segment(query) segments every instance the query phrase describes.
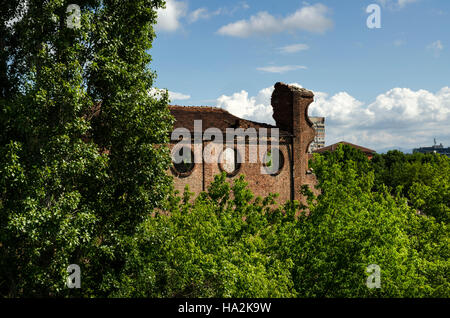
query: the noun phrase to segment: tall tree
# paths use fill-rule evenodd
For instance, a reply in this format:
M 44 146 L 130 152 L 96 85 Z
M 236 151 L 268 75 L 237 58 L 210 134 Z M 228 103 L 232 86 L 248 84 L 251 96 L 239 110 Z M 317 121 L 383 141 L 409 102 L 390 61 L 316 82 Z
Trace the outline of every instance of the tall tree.
M 136 228 L 150 211 L 160 206 L 170 187 L 170 178 L 164 174 L 171 162 L 166 144 L 172 121 L 167 105 L 168 95 L 155 99 L 149 93 L 156 75 L 148 68 L 151 58 L 148 53 L 155 35 L 152 27 L 156 20 L 156 10 L 164 5 L 163 0 L 79 0 L 76 6 L 68 5 L 73 1 L 47 0 L 7 1 L 0 7 L 1 31 L 0 81 L 0 296 L 40 296 L 67 295 L 81 292 L 66 288 L 67 265 L 78 264 L 81 270 L 82 295 L 103 296 L 111 292 L 129 251 L 128 238 L 134 235 Z

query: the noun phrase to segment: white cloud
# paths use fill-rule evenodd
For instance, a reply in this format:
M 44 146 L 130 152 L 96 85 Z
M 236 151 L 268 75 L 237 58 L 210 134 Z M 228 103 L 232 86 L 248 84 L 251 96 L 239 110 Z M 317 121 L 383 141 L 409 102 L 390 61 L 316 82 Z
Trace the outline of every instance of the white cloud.
M 191 23 L 195 22 L 200 19 L 204 19 L 209 18 L 209 13 L 207 9 L 205 8 L 199 8 L 189 14 L 189 22 Z
M 250 8 L 248 4 L 244 2 L 241 2 L 234 6 L 230 8 L 231 7 L 221 7 L 217 9 L 214 11 L 209 11 L 207 8 L 203 7 L 197 9 L 189 13 L 189 15 L 188 19 L 189 23 L 193 23 L 203 19 L 209 19 L 215 16 L 222 15 L 232 15 L 236 12 L 240 10 L 245 10 Z
M 227 12 L 225 8 L 220 8 L 214 11 L 210 11 L 206 8 L 202 7 L 193 11 L 189 14 L 189 22 L 192 23 L 199 21 L 197 20 L 205 19 L 209 19 L 212 17 L 217 16 L 223 14 Z
M 156 31 L 174 32 L 182 28 L 182 21 L 192 23 L 202 20 L 209 19 L 215 16 L 222 15 L 232 15 L 239 10 L 245 10 L 250 7 L 244 2 L 239 3 L 232 7 L 221 7 L 214 11 L 209 11 L 207 8 L 203 7 L 197 9 L 189 12 L 187 0 L 166 0 L 166 7 L 157 10 L 157 18 Z
M 178 100 L 187 100 L 191 98 L 191 96 L 189 95 L 184 94 L 176 92 L 169 91 L 169 97 L 171 101 Z
M 437 57 L 439 57 L 441 52 L 443 49 L 444 48 L 442 43 L 439 39 L 438 41 L 436 41 L 427 46 L 427 49 L 432 51 L 434 56 Z
M 217 106 L 222 108 L 228 111 L 234 115 L 243 118 L 255 121 L 263 122 L 271 124 L 276 124 L 272 117 L 273 110 L 271 104 L 271 98 L 274 88 L 272 87 L 268 87 L 259 91 L 256 96 L 249 97 L 249 93 L 244 90 L 240 92 L 232 94 L 231 96 L 222 95 L 217 100 Z M 302 88 L 298 83 L 293 83 L 291 84 Z
M 419 1 L 417 0 L 377 0 L 377 2 L 381 4 L 383 7 L 395 10 L 402 9 L 408 5 L 412 3 Z
M 305 44 L 291 44 L 293 45 L 289 45 L 282 47 L 278 48 L 278 52 L 279 51 L 282 53 L 289 54 L 298 52 L 306 50 L 310 49 L 309 48 L 309 46 Z
M 328 145 L 343 140 L 355 143 L 375 149 L 380 149 L 388 147 L 396 147 L 413 148 L 418 146 L 431 144 L 434 137 L 450 143 L 450 87 L 444 87 L 435 94 L 425 90 L 414 91 L 407 88 L 394 88 L 385 93 L 379 95 L 373 102 L 368 105 L 352 97 L 347 93 L 339 93 L 330 97 L 323 93 L 316 93 L 316 99 L 310 108 L 310 114 L 326 117 L 327 128 L 326 137 Z
M 450 87 L 445 87 L 435 93 L 424 90 L 413 91 L 407 88 L 395 88 L 377 96 L 375 100 L 368 104 L 358 100 L 345 91 L 332 95 L 322 92 L 314 92 L 315 98 L 309 109 L 310 116 L 321 116 L 326 117 L 326 143 L 330 144 L 344 140 L 377 150 L 389 147 L 396 147 L 411 148 L 431 144 L 435 136 L 438 141 L 450 146 Z M 245 90 L 230 96 L 220 96 L 216 104 L 237 116 L 252 120 L 274 124 L 270 99 L 274 87 L 262 89 L 256 96 L 249 96 Z
M 347 93 L 348 92 L 340 92 L 330 97 L 327 93 L 319 92 L 315 92 L 315 103 L 311 105 L 310 114 L 312 110 L 317 116 L 322 116 L 332 120 L 333 123 L 340 125 L 347 126 L 356 118 L 364 118 L 364 110 L 362 109 L 363 103 Z
M 170 0 L 166 0 L 166 8 L 157 10 L 157 15 L 158 15 L 157 19 L 156 30 L 161 31 L 173 32 L 179 29 L 181 25 L 180 19 L 185 16 L 186 16 L 187 12 L 187 4 L 182 1 Z
M 286 65 L 284 66 L 274 66 L 258 67 L 257 70 L 270 73 L 283 73 L 296 70 L 303 69 L 307 69 L 307 67 L 299 65 Z
M 260 12 L 256 15 L 251 17 L 249 21 L 245 20 L 241 20 L 224 26 L 219 29 L 218 33 L 222 35 L 226 35 L 244 38 L 254 34 L 266 34 L 277 33 L 282 31 L 282 26 L 278 23 L 279 21 L 267 12 Z
M 260 90 L 257 96 L 249 97 L 247 92 L 243 90 L 230 96 L 222 95 L 217 100 L 217 106 L 222 108 L 239 117 L 251 120 L 269 122 L 274 123 L 271 117 L 272 113 L 272 109 L 270 105 L 270 99 L 273 89 L 269 88 Z
M 191 98 L 191 96 L 189 95 L 184 94 L 176 92 L 168 91 L 170 101 L 172 102 L 176 100 L 187 100 Z M 150 95 L 155 98 L 160 99 L 163 94 L 164 94 L 166 90 L 164 89 L 160 89 L 153 87 L 149 90 L 149 95 Z
M 290 15 L 283 18 L 278 18 L 265 11 L 257 13 L 248 20 L 241 20 L 221 27 L 218 31 L 219 34 L 224 35 L 245 38 L 254 35 L 268 35 L 288 31 L 292 32 L 301 30 L 304 31 L 323 33 L 334 25 L 333 24 L 332 20 L 327 17 L 331 9 L 322 4 L 316 4 L 314 5 L 307 5 Z
M 381 124 L 393 127 L 398 125 L 405 126 L 413 124 L 422 124 L 432 122 L 436 124 L 444 122 L 450 119 L 450 88 L 444 87 L 436 95 L 426 90 L 413 91 L 407 88 L 394 88 L 385 93 L 378 96 L 375 101 L 368 106 L 368 114 L 370 118 L 369 124 Z

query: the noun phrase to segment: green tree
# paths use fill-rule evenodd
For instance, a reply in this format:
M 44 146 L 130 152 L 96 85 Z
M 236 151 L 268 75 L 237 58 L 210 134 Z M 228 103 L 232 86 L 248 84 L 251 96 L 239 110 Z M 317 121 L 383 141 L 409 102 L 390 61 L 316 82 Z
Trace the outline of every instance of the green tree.
M 424 154 L 420 153 L 410 154 L 404 154 L 398 151 L 391 151 L 386 154 L 376 155 L 370 163 L 375 173 L 375 183 L 376 187 L 382 187 L 387 186 L 392 193 L 400 192 L 407 198 L 410 205 L 422 213 L 435 217 L 437 221 L 449 223 L 450 215 L 450 194 L 449 190 L 450 178 L 450 158 L 437 154 Z
M 450 238 L 447 225 L 427 216 L 418 214 L 399 193 L 393 197 L 387 187 L 374 191 L 374 171 L 365 171 L 353 160 L 344 160 L 345 148 L 339 148 L 331 161 L 325 156 L 316 156 L 313 164 L 320 181 L 321 195 L 315 198 L 307 187 L 301 190 L 308 198 L 308 208 L 295 201 L 278 205 L 274 193 L 260 199 L 253 196 L 242 176 L 230 184 L 225 175 L 217 176 L 207 191 L 194 198 L 187 188 L 182 197 L 172 195 L 164 210 L 147 219 L 130 243 L 135 246 L 123 270 L 116 296 L 137 297 L 449 297 L 450 287 L 447 275 L 450 268 Z M 381 267 L 381 289 L 369 289 L 366 284 L 368 276 L 367 266 L 375 264 Z
M 419 181 L 415 181 L 409 189 L 408 196 L 413 207 L 426 215 L 435 217 L 438 222 L 444 222 L 448 225 L 450 222 L 450 160 L 444 156 L 440 156 L 438 164 L 432 165 L 428 164 L 423 168 L 429 170 L 430 174 L 428 182 Z
M 65 287 L 67 265 L 74 263 L 81 266 L 82 296 L 108 296 L 116 287 L 116 281 L 133 247 L 129 240 L 148 213 L 162 204 L 170 187 L 170 179 L 165 173 L 170 163 L 168 148 L 162 145 L 167 143 L 172 121 L 167 105 L 167 94 L 156 100 L 149 93 L 156 75 L 147 68 L 151 60 L 148 53 L 154 36 L 153 25 L 156 20 L 156 10 L 165 4 L 159 0 L 88 0 L 76 1 L 81 10 L 80 28 L 69 28 L 67 22 L 69 1 L 55 0 L 30 0 L 21 17 L 13 20 L 19 0 L 2 3 L 0 18 L 1 32 L 0 81 L 0 296 L 44 296 L 81 294 Z M 5 27 L 7 21 L 15 22 Z
M 376 154 L 371 161 L 371 166 L 375 172 L 376 180 L 376 185 L 386 185 L 394 191 L 399 187 L 403 194 L 406 195 L 414 182 L 418 182 L 427 184 L 431 182 L 436 167 L 441 166 L 445 160 L 439 158 L 445 158 L 447 157 L 436 154 L 423 154 L 419 153 L 411 154 L 405 154 L 399 151 L 396 150 L 390 151 L 386 154 Z
M 319 186 L 322 192 L 309 207 L 309 214 L 301 216 L 299 227 L 299 240 L 295 243 L 299 248 L 296 260 L 295 284 L 299 294 L 312 297 L 415 297 L 448 296 L 450 291 L 448 281 L 441 276 L 449 269 L 448 230 L 427 217 L 418 215 L 415 210 L 408 206 L 406 198 L 391 195 L 387 187 L 381 187 L 374 191 L 375 176 L 373 171 L 361 171 L 357 163 L 351 160 L 343 160 L 345 150 L 341 146 L 336 152 L 332 162 L 323 156 L 315 156 L 313 163 L 314 170 L 319 172 Z M 366 269 L 371 263 L 381 267 L 381 289 L 368 289 L 365 283 L 367 276 Z M 417 240 L 427 242 L 428 246 L 435 246 L 425 253 L 421 251 L 422 247 L 417 244 Z M 443 271 L 440 275 L 441 279 L 434 279 L 435 271 L 430 271 L 431 263 Z
M 136 254 L 128 259 L 127 271 L 123 272 L 121 287 L 115 296 L 164 297 L 292 297 L 296 295 L 294 290 L 290 270 L 293 264 L 290 260 L 277 257 L 278 249 L 274 248 L 279 240 L 273 241 L 283 213 L 274 214 L 270 206 L 275 201 L 271 195 L 267 199 L 254 198 L 243 178 L 237 178 L 232 186 L 226 180 L 226 175 L 222 174 L 216 178 L 207 191 L 193 200 L 187 189 L 182 199 L 175 196 L 168 202 L 167 213 L 159 213 L 154 217 L 149 217 L 136 237 Z M 136 267 L 145 269 L 136 275 Z
M 316 155 L 312 164 L 319 179 L 319 187 L 323 193 L 311 201 L 308 214 L 303 214 L 299 220 L 297 234 L 294 281 L 298 294 L 311 297 L 445 297 L 450 296 L 450 286 L 445 273 L 450 269 L 449 256 L 449 233 L 446 225 L 435 222 L 433 217 L 418 215 L 416 210 L 408 206 L 406 199 L 400 194 L 393 196 L 385 185 L 374 191 L 375 176 L 373 171 L 364 171 L 355 161 L 345 159 L 345 149 L 340 147 L 332 158 Z M 365 286 L 366 275 L 365 270 L 370 263 L 381 266 L 382 288 L 371 290 Z

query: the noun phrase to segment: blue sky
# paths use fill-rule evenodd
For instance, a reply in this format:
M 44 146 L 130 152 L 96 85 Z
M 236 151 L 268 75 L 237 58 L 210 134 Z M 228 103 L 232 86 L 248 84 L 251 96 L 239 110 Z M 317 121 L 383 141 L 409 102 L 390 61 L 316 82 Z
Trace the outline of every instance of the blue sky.
M 151 67 L 159 75 L 155 84 L 158 88 L 166 88 L 171 92 L 172 104 L 187 105 L 208 105 L 221 107 L 240 117 L 272 123 L 270 103 L 271 87 L 278 81 L 297 84 L 313 91 L 316 97 L 309 114 L 327 117 L 327 145 L 343 139 L 379 150 L 386 147 L 412 148 L 431 144 L 434 138 L 450 147 L 450 1 L 446 0 L 301 1 L 249 0 L 245 1 L 187 0 L 168 0 L 166 10 L 160 10 L 156 28 L 157 38 L 150 53 L 154 60 Z M 365 9 L 372 3 L 379 5 L 381 10 L 381 28 L 369 29 L 365 23 L 370 14 Z

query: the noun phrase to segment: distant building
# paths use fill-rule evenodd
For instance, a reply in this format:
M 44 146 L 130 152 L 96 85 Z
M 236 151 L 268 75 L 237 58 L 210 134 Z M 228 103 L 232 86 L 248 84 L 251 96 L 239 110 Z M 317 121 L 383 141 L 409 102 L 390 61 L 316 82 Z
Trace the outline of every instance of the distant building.
M 316 133 L 314 140 L 314 141 L 310 144 L 308 152 L 311 153 L 318 149 L 325 147 L 325 118 L 323 117 L 310 117 L 310 119 L 313 125 L 313 127 Z
M 450 157 L 450 147 L 444 148 L 444 145 L 443 147 L 442 143 L 438 145 L 436 144 L 436 140 L 434 140 L 434 145 L 430 147 L 422 147 L 414 149 L 413 148 L 413 153 L 438 153 L 442 155 L 446 155 L 446 156 Z
M 347 145 L 348 145 L 354 148 L 362 151 L 368 158 L 368 159 L 372 159 L 373 156 L 376 152 L 377 151 L 367 148 L 357 145 L 343 141 L 331 145 L 315 150 L 314 153 L 334 152 L 340 144 Z

